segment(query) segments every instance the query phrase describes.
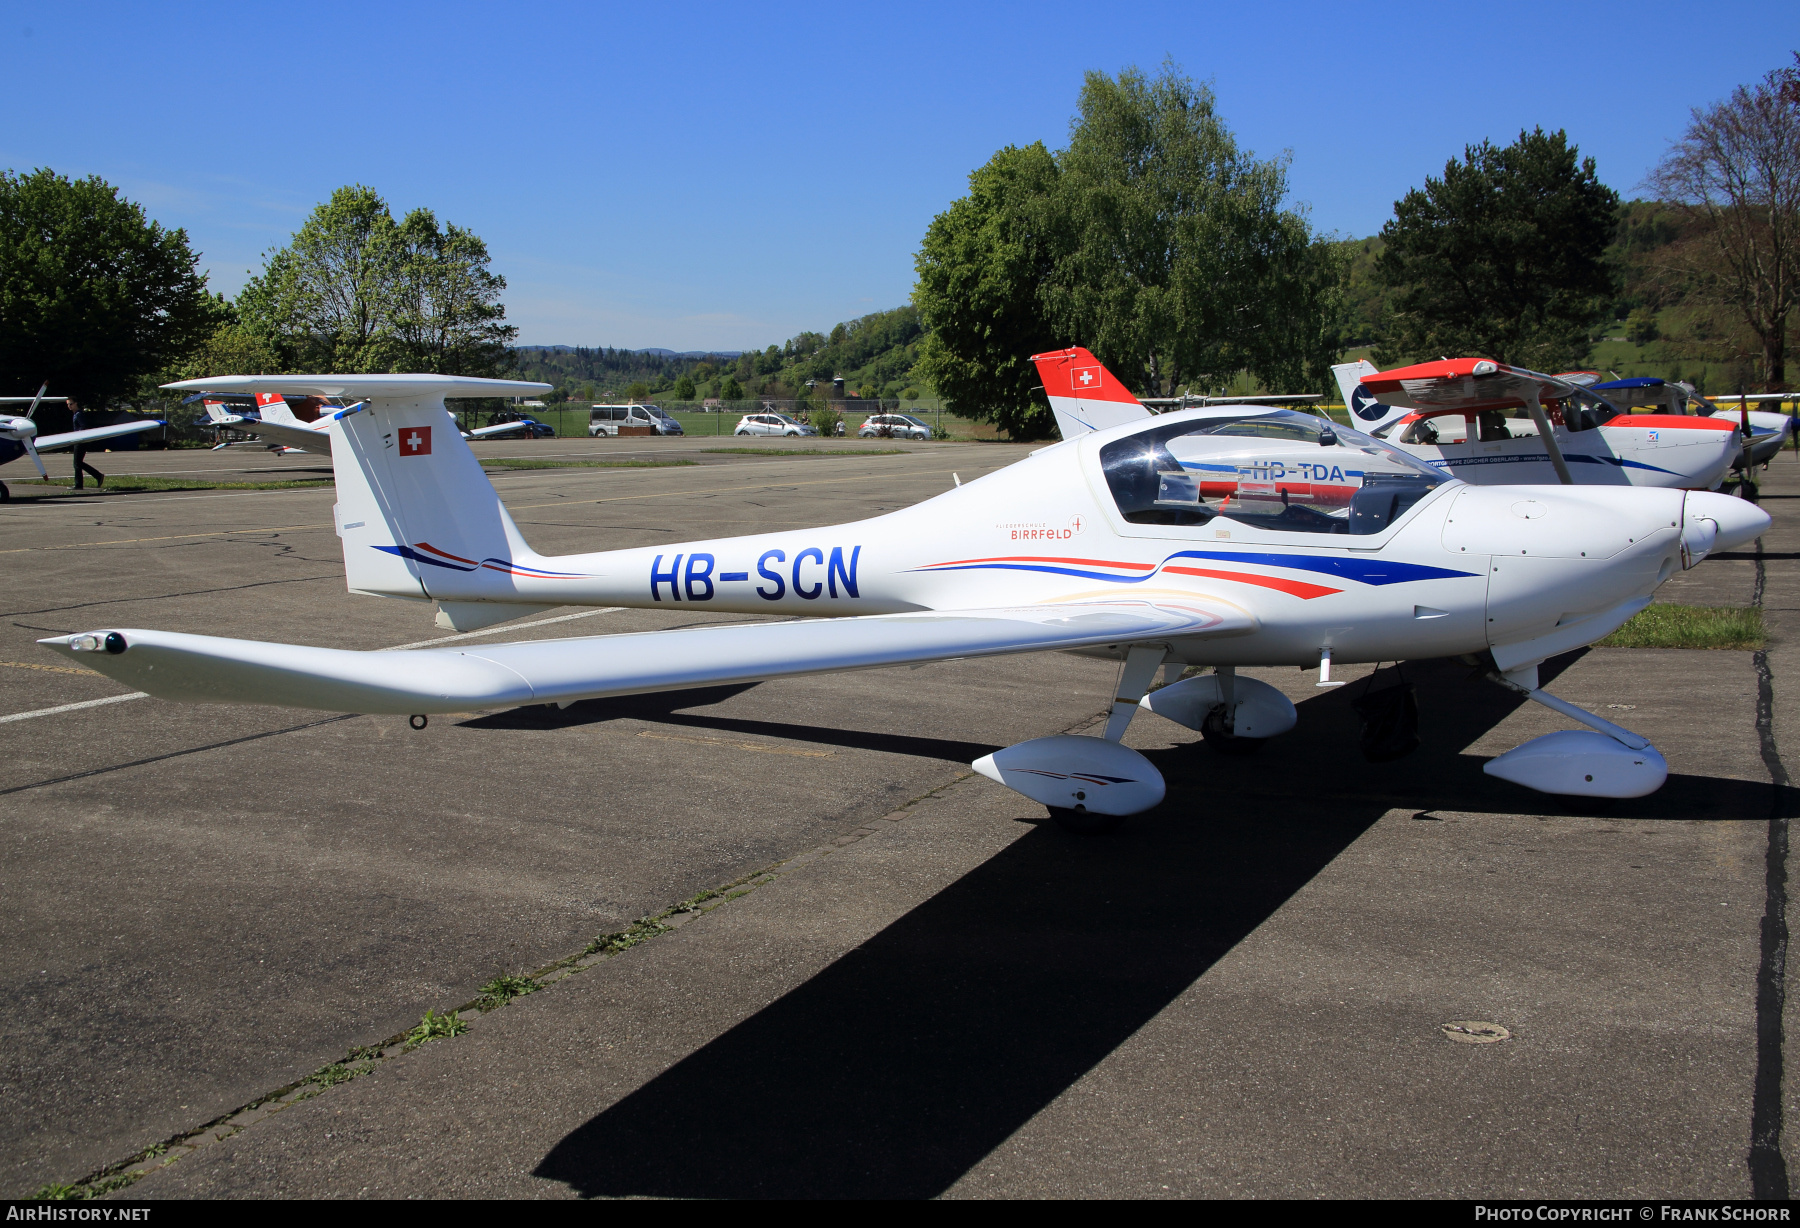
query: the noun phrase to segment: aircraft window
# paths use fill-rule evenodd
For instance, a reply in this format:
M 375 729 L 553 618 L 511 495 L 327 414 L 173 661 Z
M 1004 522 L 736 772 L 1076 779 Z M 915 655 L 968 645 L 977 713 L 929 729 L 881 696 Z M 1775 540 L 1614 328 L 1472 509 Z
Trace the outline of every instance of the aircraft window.
M 1447 476 L 1360 433 L 1309 415 L 1279 410 L 1239 417 L 1190 419 L 1156 425 L 1103 446 L 1100 452 L 1102 469 L 1121 514 L 1131 523 L 1197 527 L 1218 518 L 1278 531 L 1363 535 L 1381 532 Z
M 1562 416 L 1564 424 L 1572 433 L 1596 428 L 1617 416 L 1620 411 L 1608 401 L 1587 390 L 1578 390 L 1562 402 Z

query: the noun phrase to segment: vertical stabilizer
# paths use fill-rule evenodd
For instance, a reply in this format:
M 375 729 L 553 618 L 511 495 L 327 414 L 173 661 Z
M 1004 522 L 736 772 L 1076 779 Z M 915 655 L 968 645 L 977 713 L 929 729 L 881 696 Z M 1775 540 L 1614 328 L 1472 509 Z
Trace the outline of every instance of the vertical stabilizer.
M 1365 359 L 1353 363 L 1334 365 L 1332 369 L 1355 428 L 1368 433 L 1409 412 L 1406 407 L 1388 405 L 1377 401 L 1361 384 L 1362 378 L 1378 373 L 1378 368 Z
M 1091 432 L 1150 417 L 1150 413 L 1124 385 L 1084 347 L 1033 355 L 1062 438 L 1066 441 Z
M 338 499 L 337 526 L 342 538 L 348 586 L 357 592 L 455 602 L 519 601 L 514 577 L 533 573 L 538 558 L 527 545 L 440 399 L 405 401 L 381 399 L 334 422 L 330 430 Z

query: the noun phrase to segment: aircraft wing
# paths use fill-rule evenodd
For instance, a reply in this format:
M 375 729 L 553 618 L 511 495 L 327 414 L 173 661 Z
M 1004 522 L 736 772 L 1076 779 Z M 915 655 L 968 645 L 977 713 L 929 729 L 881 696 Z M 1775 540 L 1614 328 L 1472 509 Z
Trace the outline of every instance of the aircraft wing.
M 1362 376 L 1361 387 L 1380 402 L 1416 410 L 1462 410 L 1467 412 L 1522 406 L 1531 401 L 1551 401 L 1569 396 L 1576 386 L 1564 379 L 1484 359 L 1464 358 L 1431 362 Z
M 1175 597 L 1164 600 L 1096 602 L 683 628 L 657 632 L 406 651 L 354 651 L 123 628 L 45 639 L 38 642 L 134 688 L 158 697 L 191 702 L 251 703 L 358 713 L 425 714 L 634 694 L 959 658 L 1249 633 L 1259 626 L 1252 613 L 1220 599 Z
M 530 424 L 524 421 L 518 421 L 483 427 L 466 433 L 468 438 L 475 439 L 486 438 L 523 430 L 529 432 Z
M 166 425 L 162 420 L 130 422 L 38 437 L 33 442 L 38 451 L 54 450 L 156 429 Z
M 1223 406 L 1235 404 L 1262 405 L 1280 405 L 1318 402 L 1324 399 L 1322 394 L 1258 395 L 1203 397 L 1149 397 L 1139 398 L 1140 404 L 1170 406 L 1178 409 Z
M 317 430 L 302 426 L 293 426 L 270 422 L 265 419 L 258 421 L 247 421 L 238 428 L 253 433 L 266 442 L 329 456 L 331 452 L 330 432 Z

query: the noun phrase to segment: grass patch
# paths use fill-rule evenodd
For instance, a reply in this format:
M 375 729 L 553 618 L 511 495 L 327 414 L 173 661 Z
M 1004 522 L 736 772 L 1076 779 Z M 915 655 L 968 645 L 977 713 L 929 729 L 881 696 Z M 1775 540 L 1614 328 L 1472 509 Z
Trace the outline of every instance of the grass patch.
M 597 954 L 617 954 L 661 933 L 668 931 L 669 927 L 654 919 L 642 918 L 628 929 L 599 937 L 589 943 L 582 953 L 583 956 Z
M 104 485 L 97 488 L 98 493 L 159 491 L 252 490 L 311 488 L 333 485 L 332 477 L 260 482 L 238 481 L 217 481 L 200 478 L 169 478 L 127 474 L 123 475 L 109 475 Z M 73 479 L 53 479 L 7 479 L 10 485 L 21 486 L 25 485 L 73 488 Z
M 485 468 L 524 470 L 581 467 L 614 468 L 651 468 L 693 466 L 698 462 L 684 459 L 660 460 L 605 460 L 601 461 L 516 458 L 497 458 L 493 459 L 482 459 L 480 463 Z
M 327 1088 L 347 1082 L 373 1070 L 374 1066 L 373 1061 L 364 1061 L 353 1064 L 341 1063 L 333 1063 L 321 1068 L 308 1077 L 306 1081 L 322 1088 Z
M 904 454 L 911 450 L 902 448 L 870 449 L 779 448 L 735 447 L 702 448 L 705 453 L 769 456 L 854 456 Z
M 1727 649 L 1761 649 L 1765 641 L 1761 609 L 1757 607 L 1710 608 L 1668 604 L 1653 604 L 1637 614 L 1617 631 L 1598 642 L 1598 646 L 1637 648 Z
M 405 1043 L 408 1050 L 434 1040 L 454 1037 L 466 1031 L 469 1026 L 456 1011 L 440 1013 L 428 1009 L 418 1025 L 407 1034 Z
M 542 987 L 536 980 L 527 976 L 504 975 L 495 978 L 480 988 L 479 1009 L 484 1011 L 493 1009 L 514 999 L 534 993 Z

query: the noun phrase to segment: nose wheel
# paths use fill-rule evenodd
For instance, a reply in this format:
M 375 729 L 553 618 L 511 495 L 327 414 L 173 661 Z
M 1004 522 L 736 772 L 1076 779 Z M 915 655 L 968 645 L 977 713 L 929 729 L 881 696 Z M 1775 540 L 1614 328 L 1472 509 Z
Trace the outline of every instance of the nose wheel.
M 1119 830 L 1126 817 L 1121 815 L 1105 815 L 1057 807 L 1047 807 L 1050 816 L 1061 829 L 1072 834 L 1086 836 L 1105 834 Z

